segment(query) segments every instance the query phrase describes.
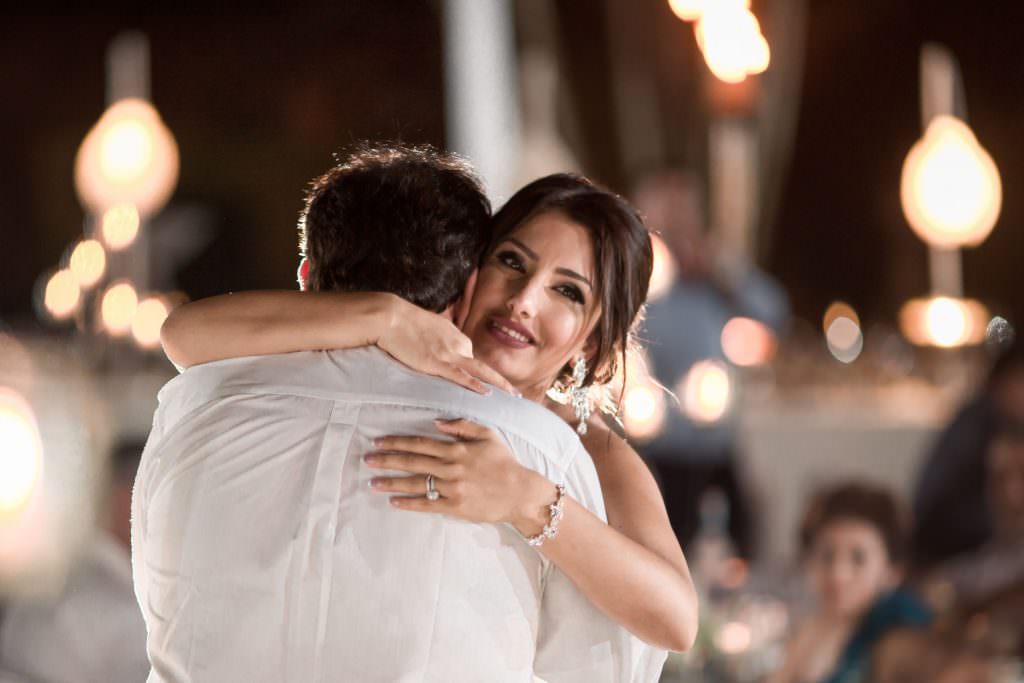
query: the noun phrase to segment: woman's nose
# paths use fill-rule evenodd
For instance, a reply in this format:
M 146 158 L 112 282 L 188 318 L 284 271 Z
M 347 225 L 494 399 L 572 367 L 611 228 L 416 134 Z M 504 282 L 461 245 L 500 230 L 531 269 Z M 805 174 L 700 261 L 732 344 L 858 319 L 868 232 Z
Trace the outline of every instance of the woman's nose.
M 511 291 L 507 300 L 506 305 L 510 313 L 514 317 L 530 318 L 536 315 L 537 309 L 538 283 L 527 277 L 512 283 Z

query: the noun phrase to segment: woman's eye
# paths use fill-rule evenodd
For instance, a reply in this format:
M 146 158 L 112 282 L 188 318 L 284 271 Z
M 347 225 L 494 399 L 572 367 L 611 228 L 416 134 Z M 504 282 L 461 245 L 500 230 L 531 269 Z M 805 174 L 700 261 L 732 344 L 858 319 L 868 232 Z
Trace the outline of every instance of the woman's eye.
M 561 285 L 555 289 L 557 291 L 570 300 L 576 303 L 583 304 L 585 301 L 584 297 L 580 289 L 573 285 Z
M 523 269 L 522 261 L 516 253 L 511 251 L 499 252 L 495 257 L 498 262 L 515 270 L 522 271 Z

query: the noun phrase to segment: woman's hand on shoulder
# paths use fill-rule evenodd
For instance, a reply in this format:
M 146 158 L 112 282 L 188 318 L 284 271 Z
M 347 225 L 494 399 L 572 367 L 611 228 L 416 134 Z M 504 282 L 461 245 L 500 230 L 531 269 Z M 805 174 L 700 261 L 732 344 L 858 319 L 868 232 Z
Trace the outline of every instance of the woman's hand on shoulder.
M 449 320 L 442 316 L 423 309 L 396 296 L 391 296 L 387 303 L 383 328 L 375 344 L 400 362 L 419 372 L 443 378 L 483 395 L 488 392 L 485 382 L 517 395 L 518 391 L 499 373 L 485 363 L 473 358 L 472 341 Z

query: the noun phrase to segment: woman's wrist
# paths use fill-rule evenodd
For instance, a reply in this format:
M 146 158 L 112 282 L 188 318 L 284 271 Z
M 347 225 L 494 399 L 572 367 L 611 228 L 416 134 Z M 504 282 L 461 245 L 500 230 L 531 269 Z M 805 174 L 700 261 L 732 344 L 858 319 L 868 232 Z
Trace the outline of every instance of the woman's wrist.
M 551 506 L 558 499 L 558 489 L 556 485 L 538 473 L 524 468 L 524 483 L 519 488 L 523 493 L 518 510 L 511 522 L 518 532 L 526 538 L 532 538 L 540 534 L 551 520 Z
M 393 294 L 384 292 L 375 292 L 367 294 L 366 308 L 364 310 L 369 336 L 368 343 L 372 345 L 385 346 L 388 339 L 400 318 L 400 305 L 405 302 L 399 297 Z

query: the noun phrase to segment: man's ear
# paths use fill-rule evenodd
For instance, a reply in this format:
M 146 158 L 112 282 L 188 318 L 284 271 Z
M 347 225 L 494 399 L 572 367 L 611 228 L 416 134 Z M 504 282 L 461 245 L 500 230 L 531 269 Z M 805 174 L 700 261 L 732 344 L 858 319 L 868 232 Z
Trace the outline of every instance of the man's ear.
M 309 265 L 308 258 L 303 257 L 300 262 L 297 272 L 297 278 L 300 290 L 305 291 L 307 290 L 308 277 L 309 273 Z
M 458 328 L 462 328 L 468 316 L 478 277 L 478 269 L 474 268 L 468 277 L 461 296 L 459 300 L 454 304 L 453 317 L 453 322 Z

